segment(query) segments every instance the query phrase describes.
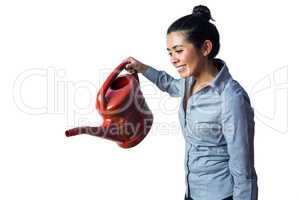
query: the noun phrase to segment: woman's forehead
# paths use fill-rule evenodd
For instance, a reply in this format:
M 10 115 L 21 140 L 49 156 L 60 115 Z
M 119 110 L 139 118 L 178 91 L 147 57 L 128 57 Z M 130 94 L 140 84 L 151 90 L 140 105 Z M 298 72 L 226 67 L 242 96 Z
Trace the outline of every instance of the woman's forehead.
M 179 47 L 184 47 L 188 45 L 188 41 L 187 43 L 185 35 L 183 32 L 172 32 L 167 35 L 167 50 L 175 49 Z
M 167 46 L 170 50 L 170 48 L 175 48 L 180 46 L 184 46 L 186 42 L 185 37 L 185 35 L 183 33 L 179 32 L 172 32 L 167 35 Z

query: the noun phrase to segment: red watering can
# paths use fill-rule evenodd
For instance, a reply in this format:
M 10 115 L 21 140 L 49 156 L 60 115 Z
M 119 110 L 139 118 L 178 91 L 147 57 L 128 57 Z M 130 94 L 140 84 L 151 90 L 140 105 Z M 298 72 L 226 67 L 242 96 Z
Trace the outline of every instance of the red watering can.
M 125 62 L 116 67 L 106 80 L 98 92 L 96 102 L 96 108 L 101 116 L 103 117 L 103 124 L 98 127 L 93 127 L 87 126 L 74 128 L 66 131 L 65 134 L 67 137 L 82 134 L 87 134 L 104 138 L 117 142 L 120 147 L 127 148 L 133 147 L 141 142 L 150 130 L 153 122 L 153 116 L 151 111 L 147 105 L 140 88 L 139 79 L 137 73 L 131 74 L 126 74 L 118 76 L 120 72 L 124 69 L 128 62 Z

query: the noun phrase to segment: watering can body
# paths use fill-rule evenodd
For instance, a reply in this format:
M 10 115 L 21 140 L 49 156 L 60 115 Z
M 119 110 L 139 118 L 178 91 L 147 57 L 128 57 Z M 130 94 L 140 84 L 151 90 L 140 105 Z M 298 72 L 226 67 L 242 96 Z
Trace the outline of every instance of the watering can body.
M 137 73 L 131 74 L 126 74 L 118 76 L 128 63 L 122 63 L 117 67 L 116 67 L 106 80 L 98 92 L 96 102 L 96 109 L 103 119 L 103 123 L 98 127 L 92 127 L 88 126 L 71 129 L 65 132 L 66 136 L 72 136 L 80 134 L 87 134 L 97 136 L 117 142 L 120 147 L 129 148 L 134 146 L 141 142 L 150 130 L 153 122 L 153 115 L 147 104 L 140 88 L 139 79 Z

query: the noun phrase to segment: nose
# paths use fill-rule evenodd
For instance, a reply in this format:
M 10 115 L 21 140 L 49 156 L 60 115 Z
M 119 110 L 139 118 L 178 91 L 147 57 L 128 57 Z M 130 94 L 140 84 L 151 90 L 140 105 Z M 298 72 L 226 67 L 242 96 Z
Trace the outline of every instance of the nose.
M 171 63 L 174 64 L 178 63 L 179 61 L 179 59 L 175 56 L 173 54 L 170 58 Z

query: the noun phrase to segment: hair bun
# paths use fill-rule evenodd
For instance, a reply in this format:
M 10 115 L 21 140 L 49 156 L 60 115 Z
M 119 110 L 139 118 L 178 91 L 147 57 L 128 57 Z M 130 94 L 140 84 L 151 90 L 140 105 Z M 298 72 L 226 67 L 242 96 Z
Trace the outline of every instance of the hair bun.
M 209 20 L 213 20 L 214 22 L 214 19 L 212 19 L 210 11 L 208 7 L 201 5 L 197 5 L 199 6 L 195 6 L 193 9 L 192 15 L 200 17 L 205 21 L 209 22 Z

